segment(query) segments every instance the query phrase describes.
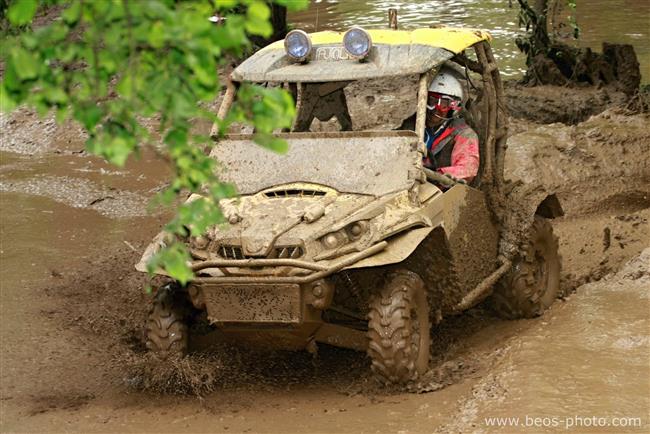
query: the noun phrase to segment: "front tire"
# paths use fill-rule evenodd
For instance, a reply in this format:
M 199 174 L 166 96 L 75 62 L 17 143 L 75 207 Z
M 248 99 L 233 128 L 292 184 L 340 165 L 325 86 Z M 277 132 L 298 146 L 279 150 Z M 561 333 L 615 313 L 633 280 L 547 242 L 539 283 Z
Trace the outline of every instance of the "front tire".
M 183 293 L 171 284 L 160 287 L 155 295 L 152 306 L 147 320 L 145 333 L 146 341 L 146 347 L 162 360 L 172 357 L 181 357 L 187 354 L 188 342 L 188 327 L 186 320 L 188 313 L 188 303 Z
M 558 240 L 554 235 L 550 223 L 542 217 L 536 216 L 531 228 L 528 239 L 521 252 L 513 262 L 513 266 L 510 272 L 503 277 L 496 286 L 492 298 L 492 307 L 498 315 L 507 319 L 532 318 L 540 315 L 552 304 L 559 294 L 560 286 L 560 259 L 558 251 Z
M 371 369 L 383 384 L 405 384 L 416 379 L 427 371 L 430 357 L 430 332 L 429 305 L 423 281 L 417 274 L 407 271 L 399 271 L 390 275 L 384 288 L 377 294 L 371 298 L 369 314 L 368 333 L 369 342 L 368 353 L 372 362 Z

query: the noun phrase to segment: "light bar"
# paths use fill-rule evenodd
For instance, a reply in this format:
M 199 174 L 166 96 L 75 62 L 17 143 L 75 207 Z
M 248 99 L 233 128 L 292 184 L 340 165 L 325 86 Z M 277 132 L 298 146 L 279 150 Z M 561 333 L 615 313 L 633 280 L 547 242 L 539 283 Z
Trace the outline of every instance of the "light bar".
M 312 51 L 312 44 L 309 35 L 305 32 L 301 30 L 291 30 L 286 36 L 284 40 L 285 50 L 288 56 L 295 62 L 303 62 L 309 59 L 309 57 Z
M 361 27 L 353 27 L 346 32 L 343 38 L 343 44 L 345 49 L 350 56 L 356 59 L 361 60 L 367 57 L 372 47 L 372 41 L 369 33 Z

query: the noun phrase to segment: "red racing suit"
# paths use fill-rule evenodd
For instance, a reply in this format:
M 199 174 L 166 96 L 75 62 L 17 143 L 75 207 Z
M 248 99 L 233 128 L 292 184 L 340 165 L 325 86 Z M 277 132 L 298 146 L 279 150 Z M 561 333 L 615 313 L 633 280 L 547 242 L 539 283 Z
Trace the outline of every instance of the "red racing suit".
M 479 147 L 477 134 L 461 117 L 448 121 L 436 131 L 426 127 L 424 140 L 427 147 L 427 155 L 423 162 L 425 166 L 441 173 L 471 182 L 478 173 L 479 165 Z

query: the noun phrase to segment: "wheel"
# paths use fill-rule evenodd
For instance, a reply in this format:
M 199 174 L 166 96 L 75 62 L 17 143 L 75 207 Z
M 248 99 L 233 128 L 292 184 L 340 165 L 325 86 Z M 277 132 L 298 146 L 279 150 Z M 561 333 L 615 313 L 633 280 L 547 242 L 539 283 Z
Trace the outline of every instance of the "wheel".
M 498 315 L 507 319 L 532 318 L 540 315 L 552 304 L 559 294 L 560 284 L 560 261 L 557 237 L 554 236 L 550 223 L 542 217 L 535 216 L 527 241 L 519 255 L 513 262 L 512 270 L 501 279 L 497 284 L 491 299 L 493 308 Z
M 146 341 L 146 347 L 160 358 L 179 357 L 187 354 L 188 340 L 188 326 L 186 322 L 188 307 L 188 303 L 183 294 L 173 285 L 169 284 L 162 287 L 157 291 L 147 320 L 145 333 Z
M 380 381 L 386 384 L 406 384 L 426 372 L 429 364 L 430 336 L 429 304 L 423 282 L 417 274 L 407 271 L 399 271 L 390 275 L 383 289 L 371 298 L 368 316 L 368 336 L 369 340 L 368 353 L 372 361 L 371 369 Z

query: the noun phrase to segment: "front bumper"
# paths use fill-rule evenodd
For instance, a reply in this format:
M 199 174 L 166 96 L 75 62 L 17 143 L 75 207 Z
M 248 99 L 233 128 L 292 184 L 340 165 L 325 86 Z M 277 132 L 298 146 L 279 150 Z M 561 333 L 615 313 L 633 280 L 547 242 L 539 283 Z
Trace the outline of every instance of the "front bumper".
M 192 282 L 199 285 L 204 284 L 237 284 L 244 283 L 267 284 L 306 284 L 329 276 L 343 269 L 385 249 L 388 244 L 387 241 L 382 241 L 366 249 L 325 265 L 313 262 L 293 259 L 253 259 L 231 260 L 206 260 L 193 263 L 191 269 L 196 274 L 202 270 L 213 268 L 219 269 L 225 274 L 222 276 L 196 276 Z M 244 275 L 236 276 L 228 275 L 228 268 L 251 268 L 254 267 L 276 267 L 284 274 L 258 275 Z

